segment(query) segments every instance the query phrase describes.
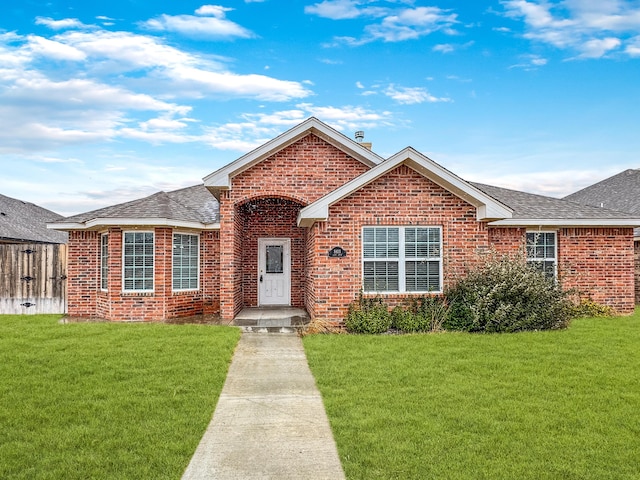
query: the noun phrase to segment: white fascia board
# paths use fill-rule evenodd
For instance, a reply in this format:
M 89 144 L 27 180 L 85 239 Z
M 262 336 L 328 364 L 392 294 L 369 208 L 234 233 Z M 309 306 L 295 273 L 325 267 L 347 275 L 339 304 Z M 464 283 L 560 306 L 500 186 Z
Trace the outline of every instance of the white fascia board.
M 200 222 L 179 220 L 163 218 L 96 218 L 82 223 L 65 223 L 47 224 L 47 227 L 58 230 L 94 230 L 103 227 L 117 226 L 130 227 L 171 227 L 202 230 L 220 230 L 220 223 L 205 224 Z
M 231 188 L 231 178 L 236 175 L 248 169 L 310 133 L 314 133 L 329 143 L 365 164 L 372 167 L 380 163 L 384 160 L 376 154 L 315 118 L 310 118 L 227 165 L 203 178 L 204 186 L 222 190 Z
M 640 226 L 640 219 L 506 219 L 487 223 L 489 226 L 506 227 L 596 227 L 610 227 L 633 228 Z
M 70 223 L 47 223 L 46 225 L 47 229 L 58 230 L 62 231 L 75 230 L 82 230 L 86 229 L 85 223 L 68 222 Z
M 407 165 L 422 175 L 476 207 L 476 216 L 479 221 L 498 218 L 503 219 L 512 217 L 512 210 L 482 192 L 410 147 L 408 147 L 370 170 L 367 171 L 299 211 L 298 220 L 298 226 L 310 226 L 316 221 L 324 221 L 328 219 L 329 206 L 334 204 L 341 200 L 402 164 Z

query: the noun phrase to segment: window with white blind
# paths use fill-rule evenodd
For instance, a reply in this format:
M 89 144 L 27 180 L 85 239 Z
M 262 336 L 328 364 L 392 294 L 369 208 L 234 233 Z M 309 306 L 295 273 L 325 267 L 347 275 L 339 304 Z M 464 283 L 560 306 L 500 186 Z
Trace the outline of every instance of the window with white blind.
M 556 278 L 557 264 L 557 253 L 556 232 L 535 231 L 537 232 L 526 232 L 526 242 L 527 262 L 531 263 L 548 276 L 552 278 Z
M 440 227 L 416 227 L 412 226 L 390 227 L 376 227 L 363 227 L 362 241 L 363 263 L 363 291 L 371 293 L 411 292 L 422 293 L 442 291 L 442 243 Z
M 100 238 L 100 285 L 102 290 L 108 290 L 108 234 L 102 234 Z
M 198 289 L 199 281 L 199 239 L 198 235 L 177 233 L 173 235 L 172 279 L 172 288 L 174 291 L 181 290 L 194 290 Z
M 129 292 L 144 292 L 153 291 L 154 287 L 154 232 L 123 232 L 123 290 Z

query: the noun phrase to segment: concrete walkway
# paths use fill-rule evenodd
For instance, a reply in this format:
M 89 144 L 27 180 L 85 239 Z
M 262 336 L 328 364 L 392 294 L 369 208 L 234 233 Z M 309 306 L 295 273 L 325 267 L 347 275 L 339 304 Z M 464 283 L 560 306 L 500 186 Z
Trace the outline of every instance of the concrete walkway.
M 211 422 L 182 478 L 184 480 L 227 479 L 324 479 L 339 480 L 345 478 L 321 398 L 309 369 L 300 338 L 295 334 L 243 333 L 232 360 L 227 378 Z

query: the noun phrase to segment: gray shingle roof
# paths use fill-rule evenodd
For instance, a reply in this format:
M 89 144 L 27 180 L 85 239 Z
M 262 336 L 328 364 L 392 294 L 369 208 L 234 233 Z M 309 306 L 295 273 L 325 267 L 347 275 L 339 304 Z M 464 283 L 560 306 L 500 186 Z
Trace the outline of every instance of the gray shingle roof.
M 34 204 L 6 196 L 0 194 L 0 240 L 5 241 L 47 243 L 66 243 L 68 239 L 68 233 L 47 229 L 46 224 L 63 218 L 61 215 Z
M 153 219 L 158 218 L 181 221 L 190 221 L 208 224 L 219 222 L 219 203 L 204 186 L 201 184 L 170 192 L 158 192 L 144 198 L 68 217 L 58 223 L 84 223 L 99 218 L 122 218 Z
M 634 214 L 640 214 L 640 170 L 634 169 L 629 169 L 585 188 L 563 198 L 567 200 L 598 207 L 602 205 L 606 208 L 617 210 Z
M 470 182 L 477 188 L 513 209 L 513 219 L 538 219 L 542 220 L 582 219 L 588 220 L 597 219 L 633 219 L 639 216 L 628 213 L 619 212 L 611 209 L 595 207 L 561 199 L 528 193 L 482 184 Z
M 120 218 L 131 219 L 152 219 L 159 218 L 180 221 L 191 221 L 206 224 L 219 223 L 219 203 L 203 184 L 169 192 L 159 192 L 144 198 L 80 214 L 64 219 L 56 223 L 84 223 L 99 218 L 116 219 Z M 596 219 L 621 220 L 638 218 L 639 214 L 627 213 L 582 204 L 561 199 L 512 190 L 479 183 L 469 182 L 474 186 L 513 210 L 512 220 L 581 220 L 587 221 Z

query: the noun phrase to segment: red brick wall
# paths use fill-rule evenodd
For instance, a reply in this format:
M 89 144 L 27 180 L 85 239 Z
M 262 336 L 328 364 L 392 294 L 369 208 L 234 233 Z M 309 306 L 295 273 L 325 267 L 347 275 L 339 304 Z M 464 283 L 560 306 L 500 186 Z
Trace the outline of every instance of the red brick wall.
M 200 288 L 194 291 L 172 292 L 172 246 L 173 230 L 169 228 L 154 228 L 155 255 L 154 262 L 154 291 L 147 293 L 122 292 L 122 243 L 123 231 L 117 227 L 108 230 L 109 238 L 109 265 L 108 290 L 103 292 L 100 288 L 100 262 L 99 258 L 100 232 L 71 232 L 69 246 L 74 253 L 69 256 L 69 271 L 68 275 L 70 284 L 68 315 L 82 317 L 98 317 L 116 321 L 155 321 L 171 318 L 208 313 L 217 313 L 219 309 L 219 270 L 218 266 L 219 240 L 218 232 L 203 232 L 200 237 Z
M 513 255 L 524 255 L 525 242 L 526 236 L 526 228 L 489 228 L 489 239 L 492 246 L 498 253 Z
M 88 231 L 71 231 L 69 235 L 68 246 L 67 293 L 68 314 L 75 316 L 97 316 L 97 293 L 99 289 L 99 236 L 96 232 Z
M 270 197 L 289 198 L 303 205 L 307 205 L 369 169 L 368 167 L 313 134 L 310 134 L 233 178 L 231 195 L 236 205 L 248 199 Z
M 215 314 L 220 312 L 220 270 L 219 265 L 220 243 L 220 236 L 219 231 L 206 231 L 201 233 L 200 238 L 200 255 L 201 253 L 200 266 L 201 270 L 200 277 L 200 287 L 202 291 L 203 299 L 203 314 Z
M 619 228 L 562 228 L 557 230 L 557 248 L 558 276 L 565 289 L 577 289 L 581 296 L 612 307 L 621 313 L 631 313 L 634 308 L 635 281 L 633 268 L 634 260 L 633 233 L 631 229 Z M 514 254 L 523 252 L 526 228 L 489 228 L 490 239 L 498 252 Z
M 565 288 L 577 288 L 583 297 L 588 297 L 596 302 L 613 307 L 620 313 L 632 313 L 635 305 L 634 257 L 633 228 L 563 228 L 558 231 L 558 273 Z
M 462 275 L 467 267 L 477 261 L 477 253 L 486 251 L 489 245 L 486 225 L 476 220 L 474 207 L 460 199 L 406 166 L 400 166 L 331 207 L 326 224 L 315 227 L 314 251 L 309 274 L 312 279 L 316 302 L 313 316 L 331 319 L 343 318 L 349 303 L 355 298 L 361 288 L 361 232 L 364 225 L 410 225 L 441 226 L 443 238 L 443 265 L 445 286 L 457 275 Z M 342 258 L 328 258 L 328 250 L 337 245 L 347 250 L 347 256 Z M 385 295 L 385 299 L 392 305 L 402 300 L 406 295 Z
M 640 241 L 634 241 L 635 270 L 635 302 L 636 304 L 640 303 Z
M 293 200 L 301 206 L 305 206 L 366 171 L 368 167 L 313 134 L 309 134 L 232 179 L 232 189 L 222 193 L 220 198 L 221 230 L 220 264 L 221 272 L 221 316 L 226 319 L 231 319 L 245 306 L 245 302 L 254 302 L 252 289 L 251 276 L 249 282 L 243 285 L 244 274 L 252 269 L 255 261 L 248 257 L 246 269 L 243 260 L 251 248 L 247 244 L 247 233 L 244 229 L 244 215 L 239 208 L 250 199 L 279 198 Z M 296 281 L 302 288 L 296 287 L 296 294 L 292 289 L 292 304 L 302 305 L 309 303 L 303 298 L 295 298 L 294 295 L 303 295 L 306 291 L 304 278 Z M 303 276 L 307 265 L 302 265 L 299 274 Z M 266 236 L 259 233 L 256 226 L 255 236 Z M 292 255 L 294 243 L 292 239 Z

